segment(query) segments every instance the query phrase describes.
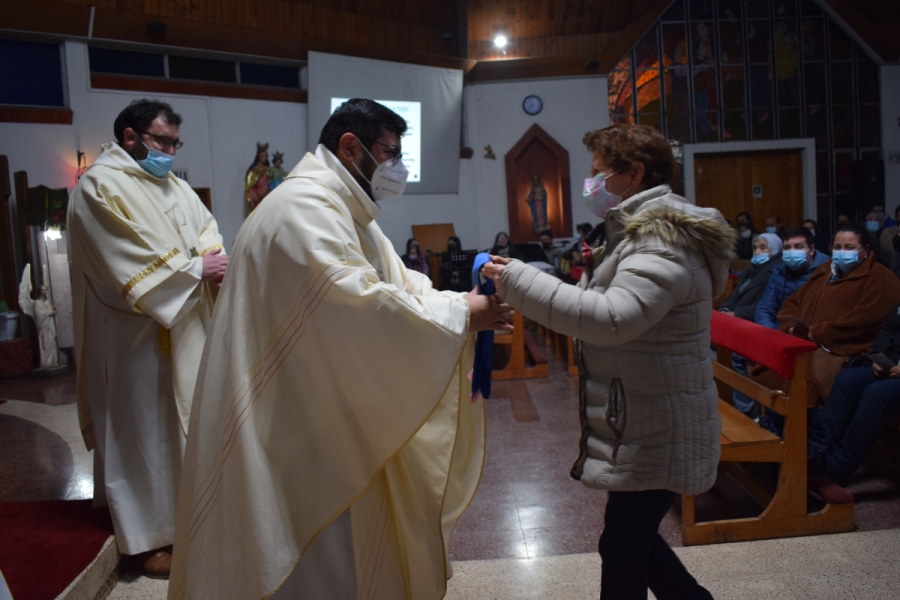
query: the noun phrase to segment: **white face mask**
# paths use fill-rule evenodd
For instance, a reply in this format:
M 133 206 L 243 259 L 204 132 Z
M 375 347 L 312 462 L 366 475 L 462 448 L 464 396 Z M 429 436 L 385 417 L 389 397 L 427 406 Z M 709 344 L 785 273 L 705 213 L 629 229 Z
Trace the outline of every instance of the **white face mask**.
M 619 204 L 623 201 L 623 197 L 610 192 L 606 187 L 606 180 L 620 171 L 617 171 L 608 175 L 599 173 L 592 178 L 585 179 L 583 194 L 587 208 L 600 218 L 605 219 L 608 211 Z
M 399 197 L 403 194 L 408 176 L 408 171 L 401 158 L 395 159 L 389 159 L 379 164 L 373 173 L 371 180 L 366 177 L 355 163 L 353 163 L 358 172 L 370 185 L 372 198 L 377 201 Z M 361 141 L 357 138 L 363 148 L 376 164 L 378 162 Z

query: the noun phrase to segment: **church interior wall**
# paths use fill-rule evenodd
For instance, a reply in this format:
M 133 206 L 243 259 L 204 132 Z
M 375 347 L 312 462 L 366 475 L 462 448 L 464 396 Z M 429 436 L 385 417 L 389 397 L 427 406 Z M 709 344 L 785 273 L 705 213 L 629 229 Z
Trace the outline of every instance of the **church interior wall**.
M 406 239 L 411 236 L 411 225 L 452 222 L 464 246 L 482 249 L 490 247 L 497 232 L 508 231 L 508 220 L 504 156 L 535 122 L 569 151 L 573 224 L 586 221 L 594 223 L 599 220 L 580 201 L 584 178 L 589 175 L 591 157 L 581 142 L 585 133 L 608 125 L 606 77 L 602 76 L 482 83 L 465 86 L 467 143 L 474 151 L 473 158 L 460 160 L 460 193 L 455 195 L 410 196 L 381 203 L 385 213 L 379 222 L 399 253 L 404 251 Z M 533 93 L 543 100 L 543 110 L 536 116 L 528 116 L 522 108 L 523 99 Z M 485 158 L 485 148 L 489 144 L 496 159 Z
M 185 144 L 176 157 L 175 169 L 187 169 L 192 187 L 211 187 L 214 213 L 229 249 L 246 214 L 243 198 L 243 179 L 257 142 L 268 142 L 271 156 L 276 150 L 286 153 L 285 168 L 291 169 L 307 150 L 308 105 L 299 103 L 91 89 L 86 45 L 78 40 L 64 43 L 68 103 L 74 114 L 73 125 L 0 123 L 0 152 L 9 156 L 10 173 L 27 170 L 30 184 L 71 188 L 75 185 L 76 151 L 84 151 L 89 165 L 99 156 L 100 144 L 111 141 L 114 116 L 133 99 L 148 96 L 167 100 L 184 118 L 181 134 Z M 379 223 L 401 253 L 414 224 L 453 223 L 465 247 L 489 248 L 497 231 L 508 231 L 504 156 L 535 122 L 569 151 L 573 223 L 598 221 L 580 201 L 582 183 L 590 169 L 590 157 L 581 142 L 584 133 L 608 125 L 607 97 L 608 85 L 606 76 L 539 79 L 469 84 L 465 86 L 465 111 L 466 145 L 475 150 L 472 159 L 461 159 L 459 194 L 412 195 L 381 203 L 385 213 Z M 886 200 L 890 211 L 900 197 L 900 165 L 887 163 L 890 153 L 900 151 L 900 131 L 895 99 L 900 95 L 900 67 L 893 65 L 881 66 L 882 135 L 886 166 Z M 536 94 L 543 100 L 543 110 L 536 116 L 528 116 L 521 107 L 525 96 Z M 485 158 L 485 147 L 490 144 L 496 159 Z
M 185 144 L 174 160 L 174 169 L 187 169 L 191 186 L 211 188 L 213 210 L 229 249 L 245 216 L 242 182 L 257 142 L 269 143 L 270 156 L 277 150 L 286 153 L 285 168 L 291 169 L 307 150 L 307 105 L 296 103 L 91 89 L 86 44 L 78 40 L 64 43 L 68 103 L 73 112 L 73 125 L 0 123 L 0 152 L 9 156 L 11 173 L 27 170 L 30 185 L 74 188 L 78 150 L 83 151 L 90 166 L 100 153 L 100 145 L 113 140 L 113 120 L 120 110 L 135 98 L 154 97 L 169 102 L 182 116 L 181 136 Z M 591 77 L 481 83 L 466 86 L 467 144 L 475 150 L 474 157 L 460 160 L 460 190 L 458 194 L 412 195 L 382 203 L 385 214 L 379 222 L 399 252 L 403 251 L 413 225 L 451 222 L 467 247 L 489 248 L 497 231 L 508 230 L 504 156 L 533 123 L 537 123 L 570 152 L 573 223 L 598 220 L 579 202 L 582 182 L 590 166 L 590 156 L 580 142 L 585 132 L 608 125 L 606 77 Z M 522 100 L 531 93 L 541 97 L 545 107 L 537 116 L 528 116 L 522 109 Z M 484 159 L 486 145 L 491 145 L 497 159 Z
M 77 151 L 85 152 L 88 166 L 99 156 L 102 144 L 114 140 L 113 125 L 116 116 L 131 100 L 149 97 L 169 102 L 184 119 L 180 131 L 184 146 L 176 155 L 173 168 L 188 171 L 189 184 L 198 188 L 211 188 L 213 211 L 225 240 L 226 248 L 230 248 L 246 213 L 243 197 L 243 178 L 253 158 L 256 142 L 269 142 L 271 154 L 276 150 L 286 153 L 285 168 L 293 167 L 306 151 L 307 105 L 296 103 L 124 91 L 91 89 L 86 44 L 75 40 L 64 43 L 66 83 L 69 106 L 73 112 L 73 125 L 17 123 L 0 123 L 0 154 L 8 155 L 10 175 L 18 171 L 27 171 L 30 186 L 43 185 L 53 188 L 65 187 L 71 191 L 76 182 Z

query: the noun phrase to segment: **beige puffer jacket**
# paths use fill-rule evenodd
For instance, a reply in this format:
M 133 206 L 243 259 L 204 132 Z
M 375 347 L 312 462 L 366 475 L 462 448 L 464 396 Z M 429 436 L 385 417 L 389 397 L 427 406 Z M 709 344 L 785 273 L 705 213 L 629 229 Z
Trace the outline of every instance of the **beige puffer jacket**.
M 635 195 L 608 212 L 606 223 L 608 245 L 595 251 L 593 275 L 586 274 L 576 287 L 518 261 L 511 262 L 503 272 L 498 294 L 524 315 L 560 333 L 575 337 L 581 375 L 580 398 L 582 433 L 580 454 L 571 475 L 591 488 L 625 491 L 664 489 L 693 496 L 713 486 L 720 453 L 719 437 L 721 428 L 709 351 L 712 302 L 724 289 L 737 235 L 717 210 L 692 206 L 664 185 Z

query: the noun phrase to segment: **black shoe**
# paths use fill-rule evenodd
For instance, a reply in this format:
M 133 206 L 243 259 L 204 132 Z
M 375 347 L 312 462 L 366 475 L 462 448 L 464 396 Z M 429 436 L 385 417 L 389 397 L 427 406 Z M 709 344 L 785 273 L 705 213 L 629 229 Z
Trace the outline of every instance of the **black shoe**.
M 846 487 L 852 479 L 852 474 L 848 476 L 843 473 L 832 464 L 827 458 L 825 451 L 813 457 L 808 460 L 808 467 L 812 472 L 825 477 L 842 487 Z

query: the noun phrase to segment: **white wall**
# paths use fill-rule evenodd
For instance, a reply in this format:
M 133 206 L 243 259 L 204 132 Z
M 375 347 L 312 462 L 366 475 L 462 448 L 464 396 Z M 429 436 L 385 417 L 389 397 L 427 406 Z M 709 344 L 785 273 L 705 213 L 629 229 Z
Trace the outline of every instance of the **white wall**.
M 257 142 L 270 142 L 270 153 L 279 150 L 286 154 L 285 169 L 299 161 L 306 149 L 306 104 L 166 94 L 91 89 L 87 58 L 87 46 L 81 42 L 65 42 L 65 54 L 68 98 L 73 114 L 73 125 L 0 123 L 0 154 L 8 155 L 11 172 L 27 171 L 30 186 L 45 185 L 52 188 L 65 187 L 71 190 L 74 186 L 78 150 L 85 153 L 89 166 L 101 152 L 100 145 L 113 140 L 113 124 L 118 113 L 134 99 L 148 97 L 167 101 L 183 117 L 180 133 L 184 146 L 175 156 L 174 169 L 188 169 L 190 185 L 211 188 L 213 211 L 225 240 L 226 248 L 230 248 L 245 215 L 243 192 L 244 175 L 253 158 Z
M 900 203 L 900 164 L 889 164 L 888 159 L 889 153 L 900 153 L 900 65 L 885 65 L 880 67 L 881 75 L 881 108 L 882 140 L 885 163 L 885 208 L 892 218 L 894 211 Z
M 182 117 L 181 138 L 185 144 L 175 157 L 174 169 L 187 169 L 191 186 L 211 188 L 213 211 L 229 249 L 244 219 L 243 180 L 258 142 L 270 142 L 270 156 L 276 149 L 286 153 L 284 168 L 290 170 L 307 150 L 308 110 L 304 104 L 91 89 L 85 43 L 65 42 L 66 75 L 70 106 L 74 116 L 72 125 L 0 123 L 0 153 L 9 156 L 11 172 L 27 170 L 30 186 L 74 187 L 77 150 L 83 151 L 90 165 L 100 153 L 100 144 L 113 140 L 113 122 L 118 113 L 133 99 L 150 96 L 169 102 Z M 603 76 L 473 84 L 465 87 L 469 145 L 475 150 L 474 158 L 461 160 L 459 194 L 413 195 L 381 203 L 385 215 L 378 221 L 398 251 L 403 252 L 413 224 L 453 223 L 466 248 L 489 248 L 497 231 L 508 230 L 504 156 L 535 122 L 569 151 L 573 225 L 583 221 L 598 222 L 582 203 L 581 191 L 591 160 L 581 141 L 585 132 L 607 126 L 607 79 Z M 545 104 L 541 114 L 531 117 L 522 110 L 522 100 L 531 93 L 540 96 Z M 491 144 L 497 160 L 484 159 L 484 147 Z M 458 138 L 445 140 L 455 147 Z
M 397 250 L 402 253 L 413 224 L 454 223 L 457 234 L 466 248 L 490 248 L 497 231 L 508 231 L 508 217 L 504 157 L 535 122 L 569 151 L 572 212 L 573 225 L 586 221 L 595 223 L 600 220 L 588 210 L 582 201 L 583 180 L 589 176 L 591 156 L 582 144 L 584 133 L 608 126 L 607 81 L 605 76 L 472 84 L 465 87 L 469 146 L 474 149 L 474 158 L 460 161 L 460 191 L 458 195 L 410 196 L 380 203 L 385 213 L 379 222 Z M 540 95 L 544 105 L 542 112 L 533 117 L 526 114 L 522 108 L 523 99 L 530 94 Z M 493 160 L 484 158 L 484 148 L 490 144 L 497 158 Z
M 269 144 L 270 161 L 275 151 L 283 152 L 285 156 L 282 168 L 289 171 L 299 162 L 306 151 L 307 105 L 303 104 L 217 98 L 208 98 L 208 116 L 211 152 L 211 190 L 214 214 L 225 239 L 226 248 L 230 248 L 236 234 L 247 214 L 244 198 L 244 183 L 246 171 L 253 161 L 257 142 Z

